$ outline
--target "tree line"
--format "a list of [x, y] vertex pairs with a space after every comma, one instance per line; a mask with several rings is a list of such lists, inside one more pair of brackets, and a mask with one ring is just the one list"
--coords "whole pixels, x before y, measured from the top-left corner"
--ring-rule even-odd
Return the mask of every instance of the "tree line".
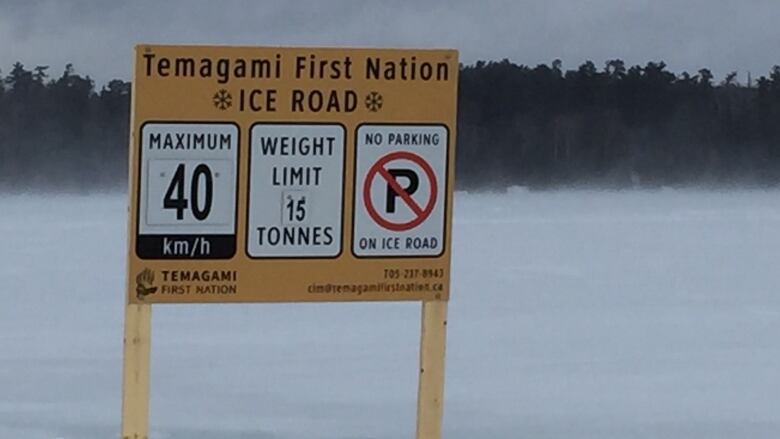
[[[503, 188], [514, 184], [540, 188], [582, 185], [617, 188], [711, 184], [777, 185], [780, 181], [780, 65], [764, 76], [739, 84], [736, 71], [718, 83], [707, 68], [694, 73], [671, 73], [662, 61], [627, 67], [622, 60], [610, 60], [601, 68], [587, 61], [575, 70], [564, 70], [560, 61], [532, 67], [502, 61], [460, 66], [456, 181], [462, 189]], [[15, 190], [28, 188], [74, 190], [123, 188], [127, 178], [127, 152], [131, 83], [116, 79], [97, 90], [91, 77], [78, 74], [70, 64], [59, 74], [51, 75], [46, 65], [29, 70], [17, 62], [6, 75], [0, 72], [0, 188]]]
[[50, 78], [48, 66], [39, 66], [29, 71], [21, 63], [15, 63], [6, 76], [0, 76], [0, 188], [21, 189], [29, 188], [75, 190], [117, 187], [126, 181], [128, 145], [130, 96], [130, 83], [114, 79], [98, 91], [90, 77], [77, 74], [70, 63], [56, 78]]
[[780, 66], [774, 67], [769, 74], [741, 86], [734, 71], [717, 85], [710, 70], [702, 69], [695, 73], [671, 73], [663, 62], [650, 62], [643, 66], [627, 67], [622, 60], [610, 60], [600, 69], [589, 61], [574, 70], [563, 71], [561, 61], [531, 68], [506, 61], [478, 63], [461, 68], [459, 104], [458, 170], [461, 184], [466, 188], [487, 184], [543, 187], [581, 184], [612, 187], [674, 185], [726, 184], [775, 185], [780, 181]]

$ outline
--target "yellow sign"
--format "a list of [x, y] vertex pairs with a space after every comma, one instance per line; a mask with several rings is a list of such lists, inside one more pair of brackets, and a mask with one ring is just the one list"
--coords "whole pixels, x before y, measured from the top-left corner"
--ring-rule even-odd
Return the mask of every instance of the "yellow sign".
[[449, 299], [451, 224], [458, 68], [457, 51], [138, 45], [135, 54], [130, 152], [129, 303], [348, 301], [443, 300]]

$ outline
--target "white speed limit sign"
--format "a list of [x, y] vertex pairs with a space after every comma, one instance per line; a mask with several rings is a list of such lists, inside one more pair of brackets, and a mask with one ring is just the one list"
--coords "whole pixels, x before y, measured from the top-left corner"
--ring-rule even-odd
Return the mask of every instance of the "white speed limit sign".
[[147, 259], [217, 259], [233, 257], [236, 246], [236, 200], [239, 130], [236, 125], [227, 123], [145, 123], [140, 130], [140, 168], [139, 190], [140, 198], [136, 252], [139, 257]]

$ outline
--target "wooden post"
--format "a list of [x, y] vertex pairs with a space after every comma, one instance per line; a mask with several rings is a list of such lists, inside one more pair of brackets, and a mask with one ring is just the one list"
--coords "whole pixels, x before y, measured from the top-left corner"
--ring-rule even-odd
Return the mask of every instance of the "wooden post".
[[420, 356], [420, 366], [417, 419], [417, 439], [441, 439], [442, 433], [445, 356], [447, 316], [448, 301], [422, 301], [422, 322]]
[[127, 304], [125, 316], [123, 380], [122, 421], [122, 439], [148, 439], [149, 419], [150, 350], [151, 334], [151, 304]]

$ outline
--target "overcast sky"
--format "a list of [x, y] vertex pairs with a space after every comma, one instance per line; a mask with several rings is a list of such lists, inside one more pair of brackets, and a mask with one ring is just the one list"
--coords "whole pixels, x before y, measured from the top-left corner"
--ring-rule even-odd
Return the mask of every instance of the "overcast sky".
[[504, 1], [422, 0], [406, 2], [392, 1], [271, 1], [39, 0], [0, 0], [0, 69], [5, 73], [16, 60], [28, 66], [51, 65], [51, 75], [59, 75], [66, 63], [72, 62], [79, 73], [91, 75], [100, 84], [111, 78], [129, 79], [133, 44], [138, 43], [208, 43], [219, 44], [414, 47], [459, 48], [462, 62], [471, 63], [479, 59], [496, 60], [507, 58], [517, 63], [534, 65], [562, 58], [565, 68], [573, 68], [588, 58], [601, 67], [607, 59], [620, 58], [631, 64], [664, 59], [673, 71], [695, 71], [706, 65], [719, 77], [738, 69], [742, 81], [749, 70], [756, 76], [767, 73], [772, 65], [780, 64], [780, 0], [526, 0]]

